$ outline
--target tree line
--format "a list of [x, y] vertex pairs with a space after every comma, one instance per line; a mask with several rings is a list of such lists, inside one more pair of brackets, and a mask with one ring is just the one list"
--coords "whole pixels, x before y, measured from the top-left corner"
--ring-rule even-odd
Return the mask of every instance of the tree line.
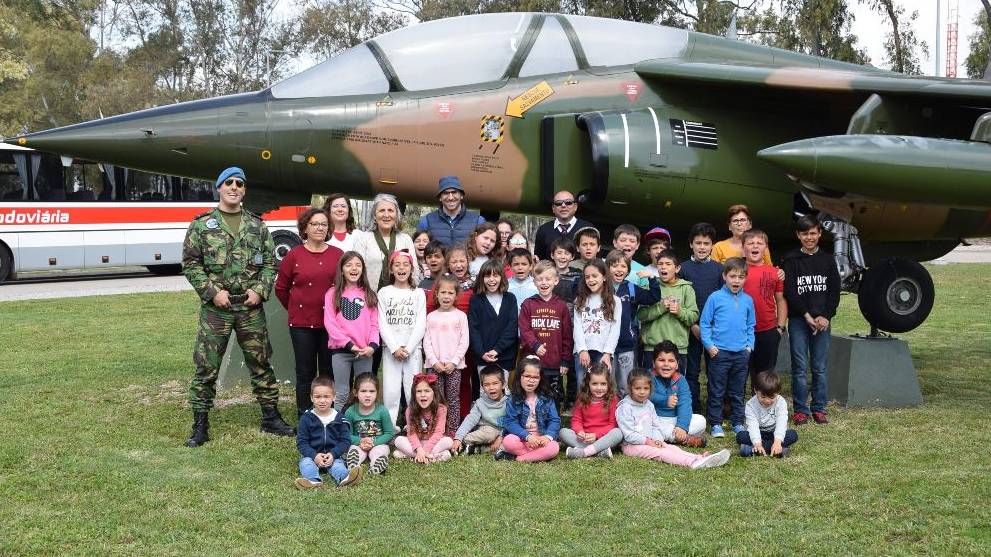
[[[918, 12], [909, 10], [906, 0], [233, 0], [0, 0], [0, 134], [7, 136], [165, 104], [260, 89], [286, 76], [300, 55], [320, 61], [375, 36], [416, 22], [461, 15], [513, 11], [541, 11], [605, 17], [665, 25], [720, 35], [732, 27], [739, 39], [854, 63], [869, 63], [907, 74], [921, 74], [919, 59], [928, 53], [928, 44], [919, 38], [914, 27]], [[878, 12], [886, 23], [883, 61], [871, 60], [852, 33], [853, 9], [858, 3]], [[966, 64], [969, 77], [985, 76], [991, 42], [991, 3], [982, 0], [985, 10], [974, 16], [978, 26]]]

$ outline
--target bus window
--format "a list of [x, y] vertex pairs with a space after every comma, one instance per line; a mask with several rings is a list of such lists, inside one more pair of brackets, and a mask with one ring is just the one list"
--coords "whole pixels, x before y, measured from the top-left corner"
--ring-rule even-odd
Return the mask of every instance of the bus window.
[[64, 168], [61, 163], [60, 158], [56, 155], [43, 154], [37, 177], [34, 184], [35, 199], [43, 201], [65, 201], [66, 197], [64, 173]]
[[21, 179], [15, 164], [11, 163], [0, 163], [0, 201], [6, 201], [21, 200], [25, 199], [25, 190]]

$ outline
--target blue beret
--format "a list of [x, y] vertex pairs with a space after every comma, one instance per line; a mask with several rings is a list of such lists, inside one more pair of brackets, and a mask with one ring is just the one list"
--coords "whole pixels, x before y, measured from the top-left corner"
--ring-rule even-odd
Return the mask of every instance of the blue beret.
[[215, 183], [215, 188], [219, 189], [222, 184], [226, 180], [231, 177], [238, 177], [245, 181], [246, 179], [244, 172], [241, 168], [237, 167], [229, 167], [221, 172], [217, 179]]

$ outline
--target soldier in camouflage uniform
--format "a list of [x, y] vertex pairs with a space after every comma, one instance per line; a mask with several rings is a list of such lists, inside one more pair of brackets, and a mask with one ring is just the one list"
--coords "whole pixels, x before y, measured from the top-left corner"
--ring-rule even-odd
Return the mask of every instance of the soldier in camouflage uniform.
[[259, 217], [241, 208], [241, 202], [245, 193], [245, 174], [240, 168], [232, 167], [221, 172], [215, 184], [220, 194], [219, 207], [195, 217], [189, 227], [184, 241], [182, 262], [184, 273], [202, 301], [199, 319], [199, 328], [193, 355], [196, 371], [189, 390], [189, 402], [194, 414], [192, 432], [185, 446], [197, 447], [208, 441], [208, 412], [212, 406], [220, 365], [232, 332], [236, 335], [250, 373], [252, 388], [262, 410], [261, 431], [285, 436], [294, 435], [294, 431], [282, 418], [277, 408], [278, 384], [269, 360], [272, 349], [269, 341], [262, 302], [269, 296], [276, 274], [273, 242], [265, 225]]

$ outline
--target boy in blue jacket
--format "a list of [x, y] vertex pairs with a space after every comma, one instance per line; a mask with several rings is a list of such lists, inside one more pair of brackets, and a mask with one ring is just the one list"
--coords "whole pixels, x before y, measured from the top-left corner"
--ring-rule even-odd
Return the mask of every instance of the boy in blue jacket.
[[724, 286], [712, 294], [706, 302], [699, 321], [702, 345], [711, 358], [708, 367], [707, 417], [711, 426], [711, 436], [724, 437], [722, 403], [725, 394], [730, 398], [731, 420], [735, 434], [745, 430], [744, 418], [743, 394], [748, 374], [749, 358], [754, 346], [756, 318], [753, 299], [742, 290], [748, 271], [747, 262], [741, 257], [727, 259], [723, 268]]
[[694, 447], [704, 447], [707, 443], [703, 436], [706, 426], [706, 419], [700, 415], [692, 413], [692, 395], [686, 377], [680, 374], [678, 369], [679, 353], [678, 348], [671, 340], [664, 340], [653, 348], [652, 392], [650, 398], [661, 425], [660, 430], [664, 437], [664, 441]]
[[613, 250], [607, 255], [606, 265], [616, 296], [621, 300], [622, 310], [620, 334], [615, 353], [614, 375], [620, 399], [627, 395], [627, 378], [638, 360], [637, 354], [637, 344], [640, 334], [637, 312], [640, 307], [659, 303], [661, 299], [660, 285], [656, 276], [647, 279], [647, 288], [641, 288], [628, 280], [632, 263], [623, 251]]
[[329, 376], [320, 375], [311, 383], [311, 400], [314, 407], [301, 416], [297, 429], [297, 446], [301, 456], [299, 463], [300, 476], [295, 481], [295, 485], [300, 489], [316, 488], [322, 486], [321, 473], [329, 473], [340, 488], [355, 483], [361, 478], [361, 467], [348, 469], [342, 457], [346, 454], [351, 445], [350, 426], [344, 419], [344, 413], [332, 408], [335, 394], [333, 380]]

